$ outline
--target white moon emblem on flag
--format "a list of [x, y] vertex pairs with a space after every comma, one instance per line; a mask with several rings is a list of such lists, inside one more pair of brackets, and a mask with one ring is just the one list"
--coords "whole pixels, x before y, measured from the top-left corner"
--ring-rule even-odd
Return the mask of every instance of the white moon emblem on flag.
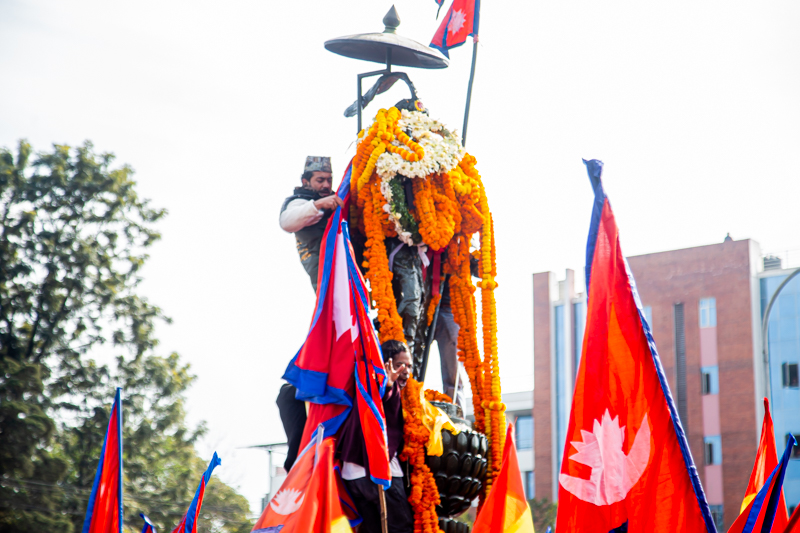
[[274, 512], [281, 515], [288, 515], [297, 511], [303, 503], [304, 495], [299, 491], [293, 488], [289, 488], [280, 491], [274, 496], [270, 503], [270, 505]]
[[651, 447], [650, 437], [651, 433], [646, 413], [629, 452], [626, 456], [622, 449], [625, 438], [625, 427], [619, 427], [619, 417], [612, 419], [607, 409], [601, 420], [594, 420], [592, 432], [581, 430], [583, 441], [571, 441], [571, 445], [579, 450], [568, 459], [591, 467], [591, 474], [589, 480], [563, 474], [559, 476], [560, 485], [569, 492], [584, 501], [600, 506], [612, 504], [623, 500], [631, 489], [641, 478], [649, 462]]

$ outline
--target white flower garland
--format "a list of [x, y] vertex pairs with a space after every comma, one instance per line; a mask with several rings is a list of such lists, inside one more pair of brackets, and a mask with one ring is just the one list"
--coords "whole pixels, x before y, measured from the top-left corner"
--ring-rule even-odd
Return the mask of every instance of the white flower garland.
[[[424, 158], [415, 162], [405, 161], [400, 154], [385, 152], [378, 157], [375, 168], [381, 179], [381, 191], [388, 202], [382, 207], [393, 223], [399, 239], [410, 246], [419, 246], [423, 243], [414, 243], [412, 235], [402, 226], [399, 215], [392, 210], [392, 195], [390, 181], [398, 175], [409, 178], [425, 178], [432, 174], [445, 173], [455, 168], [463, 158], [466, 152], [457, 133], [448, 131], [443, 124], [422, 112], [402, 110], [398, 127], [410, 135], [424, 150]], [[392, 141], [396, 146], [403, 146], [399, 141]]]
[[[410, 129], [412, 139], [424, 149], [424, 156], [421, 160], [414, 162], [404, 160], [400, 154], [385, 152], [378, 157], [376, 164], [376, 171], [383, 180], [393, 177], [397, 174], [410, 178], [424, 178], [428, 175], [447, 172], [456, 167], [466, 153], [458, 134], [454, 132], [448, 132], [443, 125], [422, 112], [402, 110], [398, 126], [402, 130], [408, 132]], [[399, 146], [400, 142], [394, 142]]]

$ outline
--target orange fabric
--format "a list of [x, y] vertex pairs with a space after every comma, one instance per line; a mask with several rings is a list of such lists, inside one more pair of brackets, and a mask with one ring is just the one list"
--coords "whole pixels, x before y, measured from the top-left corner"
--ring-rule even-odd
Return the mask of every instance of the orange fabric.
[[349, 524], [341, 506], [336, 475], [333, 469], [334, 439], [328, 438], [319, 445], [317, 465], [313, 465], [315, 454], [312, 447], [295, 464], [290, 473], [253, 528], [253, 532], [264, 531], [283, 524], [282, 533], [338, 533], [351, 531]]
[[534, 532], [533, 525], [529, 508], [524, 494], [523, 483], [514, 442], [513, 425], [509, 425], [507, 430], [503, 455], [502, 466], [489, 494], [479, 512], [472, 529], [473, 533]]
[[[764, 398], [765, 413], [762, 425], [762, 430], [756, 458], [744, 499], [741, 506], [740, 515], [745, 510], [765, 483], [767, 479], [778, 464], [777, 453], [775, 444], [773, 423], [770, 412], [768, 399]], [[773, 527], [774, 531], [783, 532], [788, 523], [788, 514], [782, 489]]]
[[335, 475], [333, 468], [334, 439], [326, 439], [319, 447], [319, 457], [318, 462], [315, 466], [300, 508], [282, 530], [282, 533], [332, 533], [343, 530], [351, 531], [349, 525], [341, 507]]

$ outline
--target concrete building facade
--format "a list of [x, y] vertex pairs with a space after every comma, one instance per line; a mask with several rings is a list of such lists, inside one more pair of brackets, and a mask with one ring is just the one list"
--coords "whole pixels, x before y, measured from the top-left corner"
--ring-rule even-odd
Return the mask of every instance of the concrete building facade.
[[[761, 317], [770, 293], [788, 273], [764, 270], [759, 246], [754, 240], [727, 241], [723, 243], [627, 258], [658, 349], [705, 492], [719, 528], [727, 528], [738, 515], [755, 457], [763, 416], [763, 397], [767, 395], [767, 369], [761, 349]], [[534, 274], [534, 395], [536, 494], [557, 500], [557, 474], [560, 469], [574, 381], [579, 362], [585, 316], [585, 296], [574, 291], [574, 273], [568, 270], [564, 280], [557, 283], [552, 272]], [[800, 394], [791, 365], [800, 358], [800, 275], [793, 291], [781, 294], [783, 311], [768, 339], [776, 345], [771, 365], [774, 417], [782, 421], [775, 426], [778, 454], [785, 448], [785, 432], [800, 433]], [[793, 461], [786, 482], [787, 505], [794, 506], [800, 498], [800, 462]], [[777, 388], [786, 373], [788, 386]]]
[[[515, 426], [515, 436], [519, 466], [521, 472], [526, 498], [530, 499], [535, 497], [534, 473], [535, 467], [535, 460], [533, 451], [534, 443], [533, 400], [531, 391], [503, 393], [502, 400], [506, 407], [506, 422]], [[466, 403], [465, 415], [467, 419], [474, 420], [471, 397]]]

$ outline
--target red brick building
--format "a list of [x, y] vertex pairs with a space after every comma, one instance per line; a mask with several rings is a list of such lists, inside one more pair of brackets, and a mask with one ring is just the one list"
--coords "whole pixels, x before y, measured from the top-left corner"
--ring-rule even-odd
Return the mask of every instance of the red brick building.
[[[627, 258], [659, 351], [706, 495], [719, 526], [727, 528], [738, 514], [754, 461], [763, 413], [761, 398], [765, 395], [765, 369], [761, 355], [761, 326], [759, 276], [761, 257], [758, 244], [750, 240], [734, 241], [727, 239], [724, 243]], [[566, 280], [556, 283], [552, 272], [534, 274], [534, 373], [535, 474], [536, 496], [557, 500], [557, 478], [569, 415], [575, 373], [579, 362], [585, 310], [585, 295], [575, 293], [573, 271], [567, 271]]]

